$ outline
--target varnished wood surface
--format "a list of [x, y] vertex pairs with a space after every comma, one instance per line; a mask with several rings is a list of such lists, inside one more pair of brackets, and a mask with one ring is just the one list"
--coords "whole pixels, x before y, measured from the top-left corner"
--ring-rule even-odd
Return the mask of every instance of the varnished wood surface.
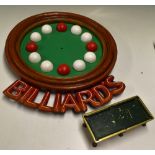
[[[42, 89], [55, 90], [60, 91], [62, 92], [79, 90], [88, 88], [93, 86], [102, 81], [106, 78], [113, 68], [116, 61], [117, 53], [116, 43], [111, 35], [103, 26], [91, 19], [77, 14], [64, 12], [46, 12], [48, 13], [44, 13], [32, 16], [22, 21], [13, 28], [8, 37], [6, 42], [5, 49], [5, 53], [8, 64], [9, 64], [15, 73], [19, 75], [22, 79], [23, 80], [32, 85]], [[58, 78], [44, 75], [33, 70], [27, 66], [25, 64], [20, 57], [20, 44], [24, 36], [28, 31], [37, 26], [50, 22], [51, 23], [56, 22], [59, 21], [69, 22], [81, 25], [86, 27], [91, 31], [98, 37], [101, 42], [104, 54], [104, 56], [101, 61], [100, 63], [95, 69], [88, 73], [82, 76], [78, 76], [73, 78]]]

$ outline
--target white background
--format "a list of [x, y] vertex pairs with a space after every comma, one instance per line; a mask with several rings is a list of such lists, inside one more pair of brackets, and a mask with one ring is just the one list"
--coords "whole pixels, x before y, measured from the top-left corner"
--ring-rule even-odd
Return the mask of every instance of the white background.
[[[1, 70], [0, 79], [0, 149], [94, 149], [91, 145], [91, 140], [87, 131], [81, 127], [82, 121], [82, 114], [76, 115], [70, 111], [66, 112], [63, 116], [51, 114], [45, 114], [31, 110], [23, 106], [13, 102], [5, 98], [2, 93], [4, 89], [17, 79], [8, 68], [4, 60], [4, 51], [5, 41], [10, 30], [20, 21], [27, 17], [38, 13], [50, 11], [66, 11], [81, 14], [89, 17], [97, 21], [109, 30], [113, 36], [117, 44], [118, 50], [118, 56], [117, 61], [112, 73], [116, 78], [116, 80], [120, 80], [126, 83], [126, 89], [122, 95], [112, 100], [110, 104], [138, 94], [155, 117], [155, 114], [155, 69], [155, 51], [153, 47], [153, 43], [155, 40], [155, 7], [151, 6], [0, 6], [0, 72]], [[146, 128], [140, 127], [125, 134], [123, 138], [115, 137], [103, 142], [99, 143], [97, 149], [155, 149], [154, 137], [155, 121], [150, 122]]]

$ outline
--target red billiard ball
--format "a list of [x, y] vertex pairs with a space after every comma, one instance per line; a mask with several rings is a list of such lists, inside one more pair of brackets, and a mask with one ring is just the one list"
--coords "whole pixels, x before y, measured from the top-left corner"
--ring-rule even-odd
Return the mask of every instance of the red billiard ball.
[[95, 52], [97, 49], [97, 44], [95, 42], [91, 41], [92, 42], [88, 42], [86, 46], [87, 50], [90, 51], [91, 51]]
[[65, 32], [67, 29], [67, 25], [64, 23], [58, 23], [57, 26], [57, 31], [61, 32]]
[[35, 42], [31, 41], [32, 42], [27, 43], [26, 48], [27, 51], [30, 52], [36, 52], [38, 48], [37, 44]]
[[66, 75], [70, 73], [70, 67], [66, 64], [62, 64], [58, 66], [57, 71], [60, 75]]

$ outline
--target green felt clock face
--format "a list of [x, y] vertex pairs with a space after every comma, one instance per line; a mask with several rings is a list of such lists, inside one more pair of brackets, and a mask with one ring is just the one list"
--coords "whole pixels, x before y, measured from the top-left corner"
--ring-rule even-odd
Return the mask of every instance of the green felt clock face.
[[[26, 65], [37, 72], [50, 76], [67, 78], [71, 78], [76, 76], [80, 76], [88, 73], [96, 68], [96, 67], [101, 61], [104, 55], [101, 43], [99, 39], [91, 32], [86, 28], [82, 26], [82, 33], [87, 32], [91, 33], [93, 37], [92, 40], [93, 41], [97, 44], [98, 48], [97, 49], [94, 53], [96, 56], [96, 61], [92, 63], [85, 62], [86, 66], [86, 68], [82, 71], [77, 71], [73, 68], [73, 64], [75, 60], [81, 59], [84, 60], [84, 55], [87, 51], [86, 47], [86, 43], [81, 41], [81, 35], [75, 35], [71, 33], [71, 27], [74, 25], [70, 23], [66, 23], [67, 25], [67, 31], [63, 32], [57, 32], [56, 27], [57, 23], [53, 23], [51, 24], [50, 24], [52, 28], [52, 32], [48, 34], [43, 34], [41, 30], [41, 26], [33, 28], [33, 29], [26, 34], [22, 40], [20, 48], [20, 54], [22, 59]], [[41, 57], [41, 61], [37, 63], [33, 63], [29, 61], [29, 54], [30, 54], [25, 48], [28, 42], [30, 42], [30, 35], [34, 32], [39, 32], [43, 38], [38, 42], [35, 43], [39, 46], [37, 51], [40, 55]], [[43, 72], [40, 67], [42, 61], [45, 61], [43, 60], [48, 60], [52, 62], [53, 64], [53, 70], [49, 72]], [[57, 69], [60, 64], [67, 64], [70, 68], [70, 73], [64, 76], [59, 74], [57, 71]]]

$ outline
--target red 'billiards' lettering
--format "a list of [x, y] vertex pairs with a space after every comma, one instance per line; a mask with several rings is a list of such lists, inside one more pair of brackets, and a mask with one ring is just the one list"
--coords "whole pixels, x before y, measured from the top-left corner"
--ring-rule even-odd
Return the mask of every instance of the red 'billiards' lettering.
[[6, 89], [2, 92], [7, 96], [12, 99], [17, 100], [21, 98], [21, 95], [22, 97], [24, 93], [28, 90], [30, 86], [28, 85], [24, 82], [20, 80], [18, 80], [16, 81]]
[[54, 112], [61, 112], [61, 107], [62, 95], [60, 93], [56, 93], [56, 94], [53, 107]]
[[24, 104], [28, 106], [28, 107], [37, 108], [39, 104], [35, 102], [34, 101], [38, 94], [39, 90], [39, 89], [31, 87], [30, 88], [23, 97], [20, 98], [20, 101]]
[[99, 85], [98, 85], [88, 90], [78, 92], [75, 94], [70, 94], [72, 93], [65, 94], [64, 100], [62, 102], [62, 94], [58, 93], [55, 94], [55, 97], [53, 107], [48, 106], [49, 99], [50, 97], [50, 93], [49, 91], [45, 92], [45, 93], [40, 103], [37, 103], [34, 101], [38, 94], [39, 90], [39, 89], [33, 87], [20, 80], [15, 81], [15, 82], [6, 89], [3, 93], [10, 98], [15, 100], [28, 106], [33, 108], [37, 108], [42, 111], [51, 112], [61, 112], [63, 113], [67, 111], [65, 110], [72, 109], [76, 112], [83, 112], [87, 110], [87, 104], [89, 104], [93, 106], [94, 107], [102, 106], [103, 105], [111, 100], [113, 95], [117, 95], [123, 92], [125, 88], [125, 87], [124, 83], [120, 82], [114, 82], [114, 76], [110, 76], [105, 79], [106, 80]]
[[50, 92], [46, 92], [44, 96], [39, 105], [38, 109], [42, 111], [52, 112], [52, 110], [53, 112], [52, 107], [47, 106], [50, 96]]
[[114, 81], [114, 76], [110, 75], [112, 76], [108, 76], [104, 82], [101, 83], [106, 86], [106, 87], [110, 89], [109, 91], [110, 91], [112, 95], [117, 95], [121, 94], [124, 90], [125, 88], [125, 84], [122, 82], [114, 82], [113, 79]]
[[61, 112], [65, 112], [67, 108], [68, 109], [69, 108], [74, 109], [75, 112], [80, 112], [81, 111], [76, 100], [74, 96], [70, 94], [66, 94], [61, 108]]
[[[96, 96], [97, 99], [99, 99], [100, 103], [98, 106], [104, 105], [104, 104], [108, 102], [112, 99], [112, 95], [108, 89], [103, 85], [99, 85], [94, 87], [91, 89], [92, 94], [95, 96]], [[102, 94], [102, 95], [99, 93], [100, 91]]]
[[50, 97], [50, 92], [46, 92], [40, 104], [39, 105], [39, 110], [49, 112], [61, 112], [61, 101], [62, 95], [58, 93], [55, 95], [55, 97], [53, 107], [51, 107], [47, 105]]
[[[97, 101], [94, 101], [93, 99], [93, 95], [91, 91], [90, 90], [86, 90], [84, 91], [78, 92], [76, 95], [78, 100], [81, 105], [83, 111], [86, 111], [87, 109], [87, 108], [86, 104], [90, 104], [94, 107], [96, 107], [100, 105], [101, 103]], [[85, 95], [85, 99], [84, 97]]]

